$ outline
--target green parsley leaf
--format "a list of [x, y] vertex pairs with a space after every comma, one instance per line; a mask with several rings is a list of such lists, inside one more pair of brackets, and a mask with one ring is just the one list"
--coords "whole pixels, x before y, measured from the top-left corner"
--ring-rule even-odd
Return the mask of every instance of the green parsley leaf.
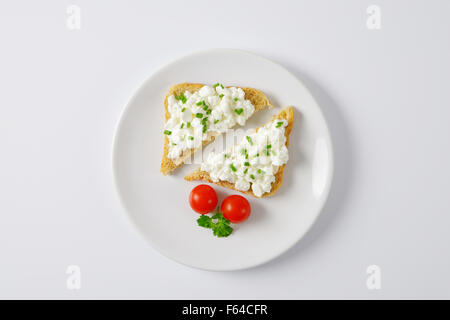
[[222, 98], [224, 97], [224, 94], [220, 94], [219, 97]]
[[252, 174], [250, 174], [250, 177], [253, 179], [255, 179], [255, 176]]
[[207, 228], [212, 228], [213, 224], [211, 217], [210, 217], [206, 215], [202, 215], [201, 217], [197, 219], [197, 222], [199, 226]]
[[186, 124], [187, 128], [190, 128], [191, 124], [192, 123], [188, 122]]
[[201, 113], [196, 113], [195, 117], [196, 116], [198, 118], [203, 118], [203, 114]]
[[215, 224], [215, 225], [213, 228], [213, 235], [217, 236], [218, 237], [227, 237], [233, 232], [233, 228], [226, 223], [220, 220]]
[[247, 174], [248, 170], [248, 168], [246, 168], [243, 173], [246, 174]]
[[225, 218], [222, 214], [223, 213], [218, 212], [212, 216], [212, 220], [217, 219], [217, 223], [216, 224], [213, 228], [213, 234], [219, 237], [224, 237], [229, 235], [234, 230], [228, 225], [230, 225], [230, 221]]
[[236, 97], [235, 96], [234, 101], [238, 101], [238, 98]]
[[[206, 215], [203, 215], [199, 218], [197, 220], [198, 225], [202, 227], [212, 229], [213, 233], [214, 236], [221, 237], [226, 237], [230, 235], [233, 231], [233, 229], [230, 225], [230, 221], [223, 217], [223, 215], [219, 212], [210, 217]], [[215, 223], [214, 220], [218, 220]]]
[[194, 140], [194, 137], [193, 136], [189, 136], [188, 139], [190, 140]]
[[186, 107], [183, 107], [181, 110], [181, 112], [184, 112], [186, 109]]
[[212, 111], [213, 110], [209, 109], [207, 111], [206, 109], [206, 114], [209, 115], [210, 115]]
[[167, 135], [171, 135], [172, 132], [168, 130], [164, 130], [164, 134]]
[[250, 163], [249, 162], [245, 162], [244, 165], [245, 166], [250, 166]]
[[205, 133], [207, 132], [207, 127], [205, 124], [202, 129], [202, 132]]
[[221, 213], [219, 212], [216, 213], [210, 218], [215, 219], [221, 219], [219, 218], [223, 217]]
[[263, 169], [258, 169], [257, 172], [259, 174], [265, 174], [265, 171], [261, 170]]
[[275, 127], [278, 128], [282, 126], [283, 124], [284, 123], [280, 121], [279, 123], [278, 121]]
[[176, 143], [172, 143], [173, 147], [174, 146], [178, 145]]
[[198, 106], [202, 105], [202, 101], [200, 101], [195, 104]]
[[219, 121], [217, 118], [214, 122], [214, 124], [217, 124]]
[[236, 167], [232, 164], [230, 164], [230, 169], [234, 172], [238, 171], [237, 170]]
[[252, 139], [248, 136], [246, 136], [246, 138], [250, 145], [253, 145], [253, 143]]
[[180, 127], [180, 129], [183, 129], [184, 125], [184, 123], [182, 123]]

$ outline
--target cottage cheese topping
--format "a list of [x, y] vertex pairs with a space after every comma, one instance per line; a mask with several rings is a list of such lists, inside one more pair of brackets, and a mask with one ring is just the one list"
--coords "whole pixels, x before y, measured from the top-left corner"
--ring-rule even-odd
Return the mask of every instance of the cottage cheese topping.
[[237, 124], [244, 125], [247, 119], [253, 114], [255, 109], [252, 103], [244, 98], [246, 93], [240, 88], [233, 87], [227, 88], [220, 84], [216, 84], [214, 87], [206, 86], [202, 87], [199, 91], [192, 93], [186, 91], [178, 96], [173, 95], [168, 98], [168, 110], [171, 115], [164, 128], [164, 134], [169, 138], [169, 148], [168, 157], [172, 159], [180, 156], [184, 150], [188, 149], [201, 147], [203, 141], [207, 139], [210, 135], [224, 132]]
[[234, 183], [236, 189], [243, 191], [251, 189], [256, 196], [261, 197], [264, 193], [271, 192], [272, 184], [275, 180], [275, 175], [281, 165], [286, 164], [289, 158], [286, 145], [285, 128], [288, 123], [286, 120], [279, 120], [277, 119], [260, 128], [257, 132], [253, 131], [248, 131], [246, 136], [239, 144], [234, 146], [228, 150], [220, 153], [210, 153], [205, 161], [201, 166], [201, 170], [208, 172], [214, 182], [218, 182], [220, 180]]

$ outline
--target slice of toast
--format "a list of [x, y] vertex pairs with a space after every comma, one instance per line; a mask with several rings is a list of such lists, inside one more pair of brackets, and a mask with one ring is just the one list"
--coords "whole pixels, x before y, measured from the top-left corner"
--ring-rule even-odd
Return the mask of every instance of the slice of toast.
[[[251, 189], [244, 191], [237, 190], [234, 186], [234, 184], [227, 181], [223, 181], [213, 182], [213, 181], [208, 172], [202, 171], [199, 167], [198, 169], [185, 177], [185, 180], [191, 181], [198, 180], [205, 181], [211, 183], [241, 192], [248, 195], [258, 198]], [[293, 107], [287, 107], [271, 118], [269, 122], [273, 121], [277, 119], [284, 119], [288, 121], [288, 125], [285, 127], [286, 147], [290, 146], [289, 145], [289, 136], [292, 130], [294, 121], [294, 116]], [[285, 165], [284, 163], [278, 170], [275, 175], [275, 180], [272, 185], [270, 192], [264, 194], [260, 197], [267, 197], [272, 195], [282, 186], [283, 176]], [[257, 127], [256, 131], [259, 129]]]
[[[180, 157], [173, 159], [168, 158], [169, 146], [169, 140], [165, 135], [164, 140], [164, 146], [163, 155], [161, 163], [161, 172], [166, 175], [183, 165], [187, 159], [189, 159], [192, 154], [200, 148], [194, 148], [186, 150], [182, 153]], [[201, 89], [205, 85], [194, 83], [181, 83], [170, 88], [164, 100], [165, 114], [165, 121], [167, 122], [170, 117], [170, 113], [168, 110], [168, 98], [172, 95], [178, 95], [187, 91], [192, 93]], [[241, 87], [245, 94], [245, 99], [249, 100], [254, 106], [256, 111], [272, 107], [267, 97], [259, 90], [251, 88], [247, 88]], [[207, 139], [202, 142], [202, 148], [213, 141], [214, 141], [216, 135], [212, 133], [209, 133]]]

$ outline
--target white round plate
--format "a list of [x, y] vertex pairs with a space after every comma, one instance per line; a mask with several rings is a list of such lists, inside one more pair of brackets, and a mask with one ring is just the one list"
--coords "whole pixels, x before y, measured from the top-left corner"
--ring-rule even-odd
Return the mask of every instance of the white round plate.
[[[262, 57], [243, 51], [228, 49], [214, 49], [191, 54], [167, 65], [156, 72], [140, 87], [124, 110], [116, 131], [113, 154], [113, 168], [117, 190], [124, 208], [134, 225], [153, 247], [171, 259], [189, 266], [207, 270], [237, 270], [256, 266], [275, 258], [294, 245], [309, 229], [319, 214], [326, 200], [331, 183], [333, 167], [332, 145], [326, 122], [319, 107], [309, 92], [298, 79], [281, 66]], [[245, 129], [259, 126], [284, 107], [291, 105], [295, 107], [295, 122], [290, 138], [289, 154], [290, 158], [285, 170], [283, 185], [274, 196], [260, 199], [248, 198], [253, 209], [250, 218], [242, 224], [234, 225], [234, 232], [227, 238], [215, 238], [210, 230], [197, 226], [196, 219], [200, 216], [192, 211], [188, 203], [188, 197], [192, 188], [201, 182], [187, 182], [182, 177], [199, 166], [195, 164], [185, 165], [170, 176], [163, 176], [160, 172], [160, 163], [163, 151], [164, 97], [170, 87], [181, 82], [212, 84], [219, 82], [228, 86], [246, 86], [262, 90], [276, 107], [258, 112], [245, 125]], [[212, 185], [218, 193], [220, 203], [226, 196], [237, 192]]]

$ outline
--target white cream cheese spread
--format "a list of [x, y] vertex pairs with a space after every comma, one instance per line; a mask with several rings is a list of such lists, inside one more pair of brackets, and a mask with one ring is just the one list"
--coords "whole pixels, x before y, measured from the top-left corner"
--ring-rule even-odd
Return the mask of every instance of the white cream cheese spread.
[[286, 164], [289, 158], [288, 151], [286, 145], [285, 128], [289, 122], [283, 119], [279, 120], [278, 119], [270, 122], [256, 131], [248, 131], [247, 134], [240, 143], [223, 152], [208, 154], [206, 161], [201, 166], [201, 170], [208, 172], [214, 182], [223, 181], [232, 182], [237, 190], [246, 191], [251, 189], [256, 196], [261, 197], [264, 193], [271, 192], [272, 184], [275, 180], [275, 175], [281, 165]]
[[247, 119], [253, 114], [255, 109], [253, 105], [250, 101], [245, 99], [245, 92], [240, 88], [233, 87], [225, 88], [222, 84], [217, 84], [213, 86], [204, 86], [199, 90], [193, 93], [186, 91], [178, 96], [173, 95], [168, 98], [168, 109], [170, 116], [164, 127], [164, 134], [169, 138], [169, 147], [168, 158], [174, 159], [179, 157], [184, 150], [201, 147], [203, 141], [207, 139], [211, 134], [222, 133], [231, 128], [237, 124], [244, 125]]

